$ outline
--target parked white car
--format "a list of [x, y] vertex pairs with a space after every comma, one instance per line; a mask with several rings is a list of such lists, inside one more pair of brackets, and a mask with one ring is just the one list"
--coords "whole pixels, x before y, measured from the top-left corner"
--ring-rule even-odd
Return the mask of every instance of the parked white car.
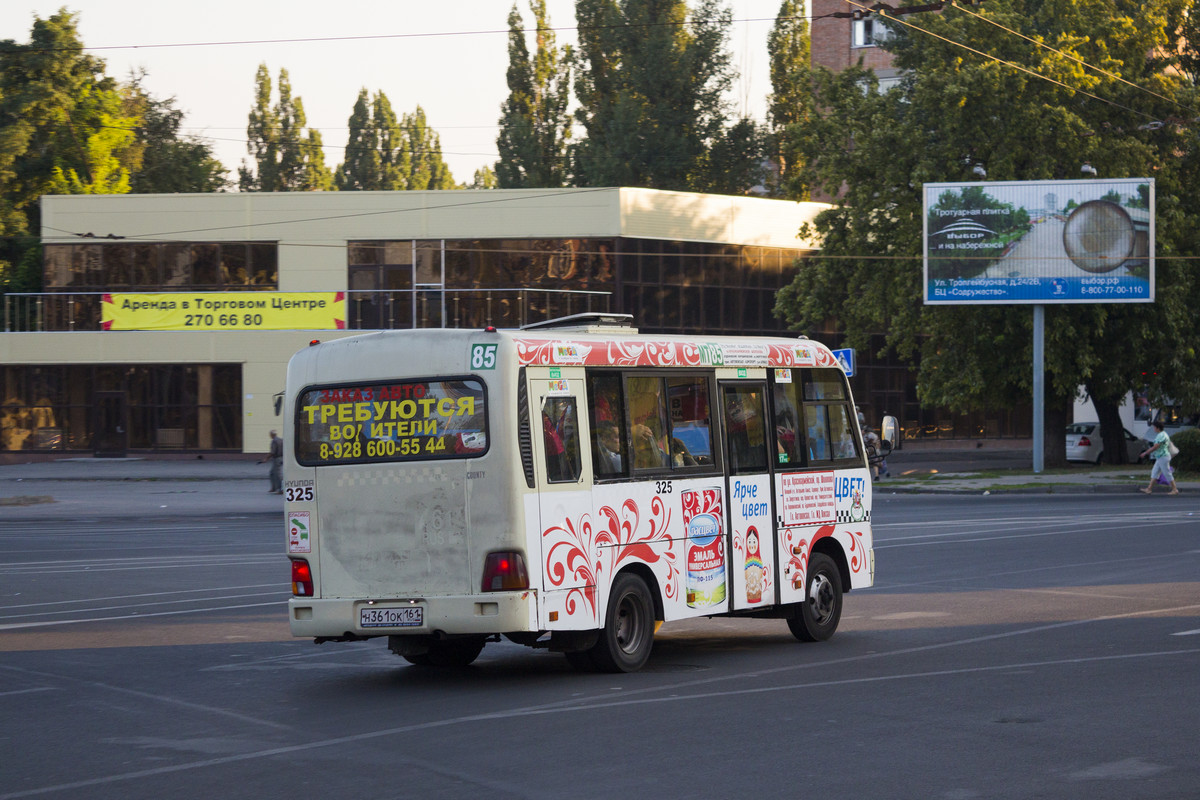
[[[1100, 427], [1098, 422], [1077, 422], [1067, 426], [1066, 433], [1066, 457], [1068, 461], [1079, 461], [1099, 463], [1103, 456], [1103, 441], [1100, 435]], [[1132, 463], [1138, 462], [1140, 454], [1149, 444], [1123, 428], [1122, 430], [1125, 443], [1128, 461]]]

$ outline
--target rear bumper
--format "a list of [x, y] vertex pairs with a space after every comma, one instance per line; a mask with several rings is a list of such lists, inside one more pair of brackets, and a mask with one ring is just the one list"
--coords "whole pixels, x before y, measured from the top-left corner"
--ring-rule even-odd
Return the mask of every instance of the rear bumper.
[[290, 629], [293, 636], [310, 638], [344, 636], [427, 635], [437, 632], [452, 634], [488, 634], [537, 630], [537, 600], [535, 590], [459, 596], [445, 596], [405, 599], [374, 599], [375, 606], [419, 606], [424, 613], [422, 626], [361, 628], [359, 609], [372, 603], [369, 599], [321, 599], [294, 597], [288, 603]]

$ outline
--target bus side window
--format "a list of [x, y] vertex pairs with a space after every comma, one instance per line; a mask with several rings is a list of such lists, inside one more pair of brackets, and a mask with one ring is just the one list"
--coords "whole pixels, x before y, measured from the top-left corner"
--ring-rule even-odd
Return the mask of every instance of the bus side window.
[[799, 430], [799, 421], [798, 406], [795, 395], [796, 383], [775, 383], [774, 388], [774, 424], [776, 440], [777, 459], [780, 466], [800, 466], [803, 462], [800, 449], [802, 440]]
[[548, 397], [543, 400], [541, 409], [542, 427], [547, 466], [547, 480], [551, 483], [578, 481], [581, 472], [579, 434], [576, 411], [576, 401], [574, 397]]
[[624, 475], [627, 464], [627, 447], [620, 422], [623, 418], [621, 399], [621, 382], [619, 374], [594, 374], [587, 377], [590, 429], [592, 433], [592, 456], [595, 475], [600, 478], [610, 478]]
[[830, 438], [833, 459], [851, 459], [856, 457], [856, 447], [853, 422], [849, 410], [845, 405], [829, 406]]
[[661, 377], [627, 377], [626, 393], [629, 409], [629, 439], [631, 447], [634, 470], [663, 469], [670, 466], [667, 445], [666, 403], [663, 394]]
[[831, 459], [828, 443], [827, 418], [825, 406], [806, 405], [804, 409], [806, 441], [808, 452], [808, 460], [810, 464]]
[[757, 387], [727, 386], [724, 390], [725, 419], [731, 468], [733, 472], [759, 471], [767, 469], [765, 428], [764, 424], [762, 394]]
[[673, 467], [677, 468], [709, 465], [713, 463], [710, 411], [708, 394], [709, 386], [707, 377], [668, 377], [667, 382], [671, 425], [670, 454]]
[[844, 384], [844, 376], [838, 368], [815, 368], [803, 370], [804, 415], [808, 463], [812, 465], [822, 462], [841, 461], [858, 458], [854, 411], [850, 406]]

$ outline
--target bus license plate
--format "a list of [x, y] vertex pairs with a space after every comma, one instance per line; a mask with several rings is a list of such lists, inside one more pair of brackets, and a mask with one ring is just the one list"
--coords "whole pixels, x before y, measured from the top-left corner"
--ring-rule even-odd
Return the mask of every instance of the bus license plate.
[[423, 625], [423, 608], [419, 606], [408, 606], [404, 607], [360, 607], [360, 626], [364, 628], [381, 627], [418, 627]]

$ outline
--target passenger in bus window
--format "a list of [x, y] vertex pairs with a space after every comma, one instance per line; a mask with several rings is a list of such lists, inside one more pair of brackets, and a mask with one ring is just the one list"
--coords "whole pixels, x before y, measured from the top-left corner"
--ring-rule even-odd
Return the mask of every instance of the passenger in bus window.
[[804, 410], [809, 461], [826, 461], [830, 459], [826, 428], [825, 407], [819, 406], [806, 406]]
[[621, 447], [619, 431], [615, 423], [610, 420], [602, 420], [596, 423], [596, 444], [594, 460], [597, 473], [604, 475], [618, 474], [622, 472], [622, 466]]
[[676, 437], [671, 438], [671, 454], [672, 464], [674, 467], [697, 466], [697, 461], [689, 451], [683, 441]]
[[765, 430], [761, 413], [761, 398], [758, 392], [743, 391], [736, 389], [728, 389], [726, 395], [726, 417], [730, 446], [730, 454], [733, 462], [731, 466], [735, 470], [762, 469], [766, 468]]
[[856, 456], [855, 439], [850, 416], [845, 406], [832, 406], [828, 408], [833, 448], [833, 459], [850, 459]]
[[564, 481], [567, 473], [567, 465], [564, 444], [549, 413], [544, 409], [542, 413], [543, 431], [547, 463], [547, 477], [550, 482]]
[[794, 464], [800, 463], [799, 438], [797, 432], [797, 421], [794, 397], [794, 384], [776, 384], [774, 394], [775, 426], [778, 464]]
[[648, 424], [638, 424], [632, 425], [631, 434], [633, 445], [633, 464], [636, 469], [651, 469], [665, 467], [669, 463], [667, 455], [659, 442], [656, 432]]

